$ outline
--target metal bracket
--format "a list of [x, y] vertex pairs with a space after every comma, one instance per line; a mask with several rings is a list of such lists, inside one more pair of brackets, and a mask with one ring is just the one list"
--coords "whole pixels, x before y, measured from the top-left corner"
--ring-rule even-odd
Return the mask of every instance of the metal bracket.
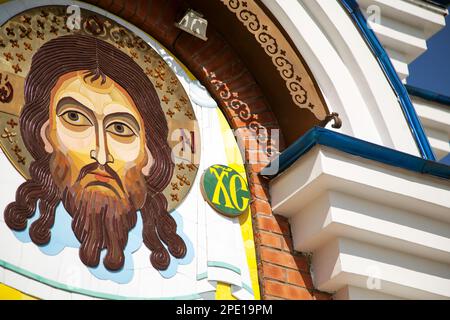
[[334, 112], [332, 113], [327, 115], [323, 121], [320, 124], [321, 127], [325, 127], [329, 122], [333, 120], [334, 122], [332, 125], [333, 128], [338, 129], [342, 127], [342, 121], [340, 118], [338, 113]]

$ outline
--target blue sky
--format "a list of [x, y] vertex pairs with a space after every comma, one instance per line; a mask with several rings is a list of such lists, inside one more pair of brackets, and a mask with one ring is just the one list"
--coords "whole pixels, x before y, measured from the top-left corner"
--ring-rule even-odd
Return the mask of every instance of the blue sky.
[[[426, 52], [410, 65], [410, 76], [407, 80], [408, 84], [433, 91], [445, 95], [450, 96], [450, 16], [447, 16], [446, 21], [446, 27], [431, 38], [427, 43], [428, 49]], [[443, 162], [450, 165], [450, 153], [448, 156], [440, 160]]]
[[445, 95], [450, 96], [450, 16], [447, 16], [446, 21], [446, 27], [433, 36], [427, 43], [428, 49], [426, 52], [410, 65], [410, 75], [407, 80], [408, 84], [433, 91]]

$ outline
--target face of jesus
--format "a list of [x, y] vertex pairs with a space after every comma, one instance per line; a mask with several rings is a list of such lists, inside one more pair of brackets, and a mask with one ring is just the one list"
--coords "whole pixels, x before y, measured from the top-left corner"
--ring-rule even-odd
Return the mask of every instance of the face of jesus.
[[[50, 105], [50, 114], [48, 124], [43, 127], [42, 133], [47, 152], [51, 153], [54, 149], [65, 158], [69, 172], [64, 173], [64, 177], [55, 177], [57, 182], [63, 178], [65, 186], [74, 186], [78, 181], [79, 187], [100, 192], [109, 196], [125, 199], [129, 196], [124, 183], [128, 169], [136, 167], [144, 174], [148, 174], [151, 160], [151, 156], [145, 145], [144, 123], [133, 101], [126, 91], [108, 77], [102, 82], [102, 77], [94, 81], [85, 77], [86, 72], [79, 71], [69, 73], [61, 77], [52, 91]], [[81, 170], [88, 165], [96, 163], [98, 167], [80, 178]]]
[[145, 203], [147, 192], [144, 176], [148, 175], [152, 162], [151, 154], [146, 146], [144, 122], [132, 99], [124, 89], [107, 76], [95, 78], [86, 71], [76, 71], [61, 76], [52, 90], [49, 108], [49, 119], [40, 131], [47, 152], [51, 154], [50, 169], [54, 181], [63, 195], [63, 205], [72, 217], [74, 231], [81, 244], [80, 251], [80, 259], [87, 265], [93, 267], [99, 264], [100, 253], [105, 241], [109, 241], [107, 254], [104, 260], [105, 266], [111, 270], [116, 270], [123, 266], [124, 260], [123, 251], [129, 231], [136, 223], [136, 213]]
[[138, 212], [143, 220], [142, 241], [151, 252], [149, 261], [156, 270], [166, 270], [172, 257], [181, 258], [186, 255], [186, 246], [182, 238], [176, 234], [177, 226], [176, 222], [167, 211], [167, 200], [162, 192], [170, 182], [174, 168], [170, 147], [167, 142], [168, 126], [159, 98], [151, 81], [136, 62], [116, 47], [102, 40], [87, 35], [75, 34], [55, 38], [47, 42], [34, 54], [24, 90], [25, 103], [21, 112], [20, 121], [25, 145], [35, 160], [30, 165], [30, 179], [19, 187], [15, 201], [9, 204], [4, 213], [5, 221], [12, 230], [24, 230], [39, 204], [39, 217], [30, 226], [29, 234], [35, 244], [44, 245], [49, 243], [58, 205], [62, 204], [72, 219], [71, 227], [80, 244], [79, 253], [80, 259], [86, 266], [95, 267], [99, 265], [102, 251], [107, 251], [102, 261], [107, 270], [118, 270], [124, 266], [124, 251], [128, 241], [129, 232], [135, 227]]

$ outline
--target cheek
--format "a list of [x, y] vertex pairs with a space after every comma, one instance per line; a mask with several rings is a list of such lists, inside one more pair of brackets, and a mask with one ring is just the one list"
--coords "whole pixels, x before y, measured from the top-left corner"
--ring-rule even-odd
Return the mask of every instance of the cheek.
[[95, 150], [96, 139], [94, 127], [90, 127], [85, 130], [78, 132], [76, 132], [69, 130], [62, 125], [57, 124], [55, 132], [56, 143], [54, 143], [54, 148], [65, 155], [71, 165], [71, 169], [77, 170], [82, 168], [83, 166], [92, 162], [90, 156], [91, 150]]
[[120, 142], [110, 138], [108, 141], [108, 146], [109, 152], [112, 156], [114, 158], [114, 162], [110, 166], [118, 172], [123, 177], [129, 169], [137, 166], [140, 170], [144, 166], [143, 161], [145, 158], [145, 152], [143, 146], [144, 144], [138, 139], [136, 139], [127, 143]]
[[138, 164], [142, 157], [143, 150], [140, 149], [142, 145], [140, 139], [135, 139], [132, 141], [126, 143], [117, 141], [112, 138], [108, 138], [108, 147], [109, 151], [113, 157], [115, 162], [117, 161], [122, 163], [129, 164]]

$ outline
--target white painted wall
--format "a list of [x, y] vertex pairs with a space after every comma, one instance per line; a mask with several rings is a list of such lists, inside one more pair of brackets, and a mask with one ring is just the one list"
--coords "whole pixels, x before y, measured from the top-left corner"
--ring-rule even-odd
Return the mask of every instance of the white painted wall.
[[420, 0], [357, 0], [363, 12], [368, 19], [371, 27], [387, 51], [400, 78], [405, 82], [409, 74], [409, 70], [408, 65], [416, 59], [427, 50], [427, 41], [437, 32], [445, 26], [445, 16], [448, 11]]
[[417, 147], [411, 134], [397, 98], [379, 64], [352, 21], [338, 1], [322, 0], [311, 1], [305, 0], [263, 0], [264, 5], [270, 10], [290, 36], [310, 68], [322, 91], [330, 110], [340, 114], [343, 121], [343, 127], [338, 131], [355, 137], [415, 155], [419, 155]]
[[[445, 180], [385, 165], [346, 154], [329, 148], [316, 146], [270, 183], [273, 213], [289, 217], [295, 250], [312, 254], [312, 274], [315, 287], [333, 294], [335, 299], [450, 299], [450, 182]], [[376, 59], [338, 1], [322, 0], [262, 0], [288, 33], [311, 69], [324, 95], [330, 109], [341, 114], [344, 123], [339, 132], [418, 156], [418, 152], [396, 97]], [[446, 10], [424, 6], [418, 0], [358, 0], [363, 10], [374, 4], [380, 9], [381, 20], [370, 25], [385, 47], [401, 79], [406, 79], [409, 73], [408, 65], [426, 50], [426, 40], [443, 27]], [[449, 110], [413, 99], [433, 148], [438, 156], [447, 151], [450, 119]]]
[[422, 99], [421, 98], [412, 96], [412, 101], [423, 126], [437, 160], [439, 160], [447, 156], [450, 152], [450, 106], [438, 104], [438, 103]]
[[334, 294], [335, 299], [450, 299], [450, 181], [385, 165], [321, 146], [316, 146], [270, 183], [273, 212], [288, 217], [290, 221], [294, 247], [297, 251], [312, 253], [312, 273], [315, 288]]

